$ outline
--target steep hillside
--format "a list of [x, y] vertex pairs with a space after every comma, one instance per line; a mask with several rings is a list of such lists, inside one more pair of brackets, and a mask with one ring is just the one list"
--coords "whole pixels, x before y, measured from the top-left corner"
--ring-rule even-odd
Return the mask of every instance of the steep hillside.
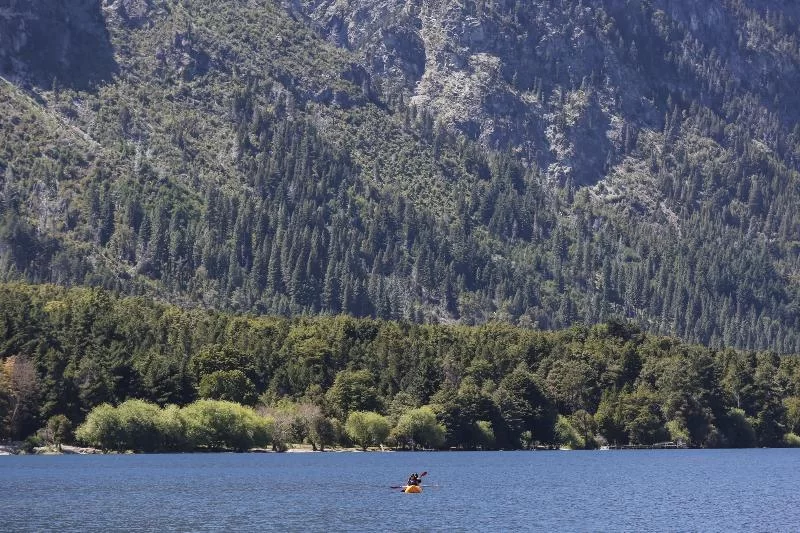
[[491, 148], [511, 148], [524, 160], [538, 163], [551, 179], [570, 180], [579, 185], [595, 183], [606, 175], [609, 164], [619, 162], [640, 129], [663, 130], [666, 116], [676, 107], [706, 106], [726, 119], [731, 118], [726, 106], [743, 97], [756, 114], [782, 116], [786, 125], [797, 119], [798, 97], [792, 88], [798, 80], [797, 8], [784, 3], [667, 1], [639, 2], [601, 0], [578, 2], [485, 2], [425, 1], [410, 3], [388, 0], [370, 6], [360, 2], [321, 1], [290, 5], [291, 10], [308, 20], [327, 40], [359, 54], [375, 78], [374, 84], [387, 99], [402, 97], [434, 110], [438, 120]]
[[708, 1], [414, 2], [311, 2], [164, 0], [108, 0], [55, 9], [45, 2], [7, 2], [0, 10], [0, 67], [7, 82], [0, 87], [0, 276], [5, 279], [99, 285], [130, 293], [156, 295], [178, 304], [263, 313], [349, 313], [361, 316], [470, 323], [499, 320], [548, 329], [619, 316], [636, 319], [648, 330], [712, 344], [800, 352], [800, 131], [797, 127], [798, 8], [780, 2]]

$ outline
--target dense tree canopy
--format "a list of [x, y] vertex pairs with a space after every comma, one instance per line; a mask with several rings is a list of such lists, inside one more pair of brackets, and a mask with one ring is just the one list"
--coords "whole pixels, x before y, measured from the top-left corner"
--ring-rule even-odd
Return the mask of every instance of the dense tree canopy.
[[[257, 441], [281, 448], [292, 442], [309, 442], [318, 448], [351, 441], [361, 446], [388, 444], [409, 447], [525, 447], [535, 443], [593, 447], [599, 443], [644, 444], [673, 440], [693, 446], [778, 446], [797, 442], [800, 362], [793, 356], [711, 349], [643, 333], [633, 325], [615, 322], [548, 333], [495, 323], [479, 326], [440, 326], [338, 316], [293, 319], [231, 315], [200, 310], [184, 310], [144, 298], [121, 297], [103, 290], [8, 284], [0, 286], [0, 430], [5, 437], [23, 438], [62, 414], [78, 431], [78, 437], [106, 449], [184, 449], [195, 447], [247, 448]], [[260, 416], [233, 403], [201, 398], [244, 393], [258, 396]], [[320, 368], [318, 358], [307, 354], [324, 354], [326, 365]], [[58, 433], [64, 418], [50, 428]]]

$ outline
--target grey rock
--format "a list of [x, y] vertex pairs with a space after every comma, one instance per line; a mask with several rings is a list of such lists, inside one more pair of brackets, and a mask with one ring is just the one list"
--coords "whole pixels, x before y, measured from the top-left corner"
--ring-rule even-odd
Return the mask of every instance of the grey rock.
[[330, 41], [359, 54], [371, 77], [372, 91], [384, 101], [407, 101], [432, 111], [438, 123], [496, 149], [511, 150], [527, 163], [539, 165], [556, 182], [590, 185], [601, 179], [608, 168], [624, 159], [626, 131], [662, 131], [672, 94], [720, 107], [726, 83], [707, 74], [719, 70], [730, 74], [732, 82], [764, 97], [764, 106], [770, 106], [769, 95], [785, 94], [781, 109], [800, 109], [800, 100], [792, 86], [800, 80], [798, 56], [783, 36], [747, 24], [751, 11], [767, 19], [770, 13], [782, 13], [779, 23], [796, 28], [800, 14], [800, 7], [777, 0], [725, 3], [689, 0], [655, 0], [645, 5], [622, 0], [507, 1], [403, 0], [312, 0], [286, 2], [284, 7]]

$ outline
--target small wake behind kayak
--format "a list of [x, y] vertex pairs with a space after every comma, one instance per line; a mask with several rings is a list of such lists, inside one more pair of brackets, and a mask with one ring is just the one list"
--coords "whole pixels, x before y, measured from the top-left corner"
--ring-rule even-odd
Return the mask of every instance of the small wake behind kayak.
[[406, 493], [421, 493], [422, 491], [422, 487], [418, 485], [409, 485], [404, 488], [403, 492]]

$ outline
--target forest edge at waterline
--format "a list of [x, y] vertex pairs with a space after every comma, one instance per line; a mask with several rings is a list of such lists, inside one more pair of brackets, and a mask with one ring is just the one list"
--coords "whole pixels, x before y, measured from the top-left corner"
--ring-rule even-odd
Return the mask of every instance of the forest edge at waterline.
[[286, 449], [289, 443], [306, 443], [316, 450], [338, 447], [417, 449], [525, 449], [538, 446], [584, 448], [682, 442], [691, 447], [776, 447], [800, 445], [800, 363], [795, 356], [713, 349], [644, 333], [634, 324], [616, 322], [547, 333], [496, 323], [479, 326], [426, 325], [342, 316], [293, 318], [240, 316], [198, 309], [184, 309], [141, 298], [122, 297], [100, 289], [67, 289], [48, 285], [0, 284], [0, 439], [28, 440], [29, 446], [78, 443], [106, 450], [160, 451]]

